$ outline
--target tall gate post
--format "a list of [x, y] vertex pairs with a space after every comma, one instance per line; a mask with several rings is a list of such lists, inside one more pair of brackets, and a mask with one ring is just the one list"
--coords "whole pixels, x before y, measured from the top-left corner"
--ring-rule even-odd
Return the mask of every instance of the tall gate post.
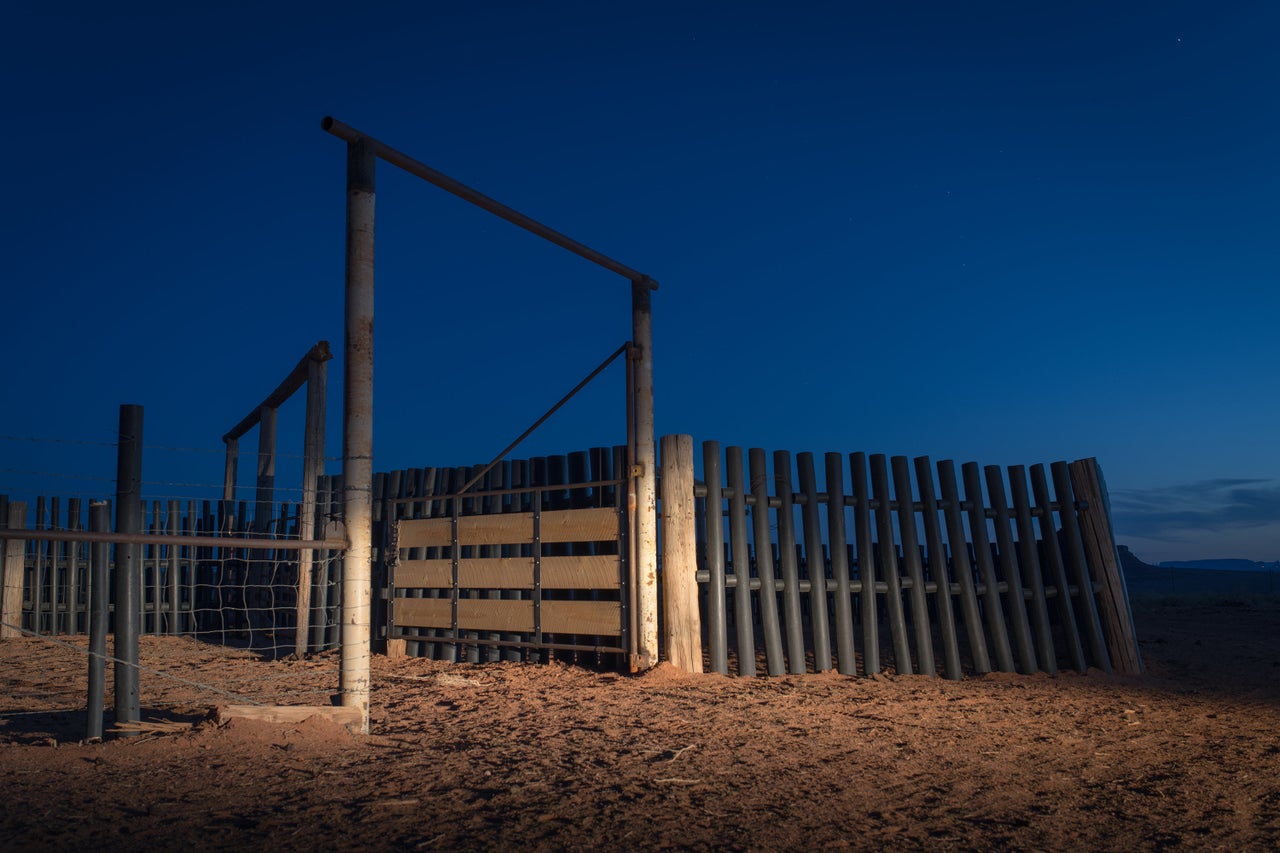
[[633, 480], [634, 538], [636, 559], [634, 601], [637, 614], [638, 635], [635, 639], [636, 660], [632, 661], [632, 669], [646, 669], [657, 664], [659, 657], [658, 639], [656, 450], [655, 441], [651, 306], [652, 282], [646, 278], [632, 280], [633, 343], [638, 351], [634, 369], [635, 393], [635, 469], [631, 473]]
[[348, 540], [342, 575], [340, 690], [342, 705], [361, 709], [363, 733], [369, 733], [369, 718], [373, 473], [372, 410], [373, 354], [375, 153], [373, 143], [362, 137], [348, 143], [345, 307], [343, 471], [344, 518]]

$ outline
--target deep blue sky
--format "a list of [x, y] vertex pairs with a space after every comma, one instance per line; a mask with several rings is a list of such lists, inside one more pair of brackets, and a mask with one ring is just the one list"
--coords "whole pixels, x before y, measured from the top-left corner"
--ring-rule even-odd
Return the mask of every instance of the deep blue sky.
[[[379, 3], [353, 4], [26, 4], [6, 10], [0, 43], [4, 101], [4, 354], [0, 434], [42, 441], [0, 440], [0, 493], [111, 494], [112, 448], [47, 441], [112, 442], [120, 402], [146, 405], [148, 494], [204, 497], [221, 476], [220, 438], [317, 340], [342, 341], [344, 145], [318, 128], [328, 113], [660, 280], [654, 303], [658, 430], [762, 448], [883, 452], [1006, 465], [1098, 456], [1110, 485], [1121, 540], [1146, 559], [1280, 558], [1280, 400], [1276, 393], [1280, 200], [1280, 7], [1264, 3], [559, 3]], [[485, 462], [630, 334], [628, 283], [384, 164], [378, 172], [376, 468]], [[622, 441], [620, 368], [533, 438], [520, 456]], [[282, 453], [301, 453], [301, 401], [282, 411]], [[339, 455], [341, 359], [331, 365], [330, 455]]]

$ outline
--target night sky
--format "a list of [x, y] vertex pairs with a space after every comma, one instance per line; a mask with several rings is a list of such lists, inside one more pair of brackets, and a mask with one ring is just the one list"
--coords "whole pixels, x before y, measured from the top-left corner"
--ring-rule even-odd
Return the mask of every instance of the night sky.
[[[0, 28], [0, 70], [4, 84], [4, 379], [0, 383], [0, 493], [111, 496], [119, 403], [144, 404], [147, 496], [213, 497], [222, 472], [220, 437], [268, 393], [316, 340], [331, 340], [329, 455], [340, 454], [345, 145], [319, 128], [329, 114], [659, 280], [653, 299], [658, 431], [771, 449], [883, 453], [1008, 465], [1097, 456], [1110, 486], [1119, 540], [1147, 560], [1280, 557], [1280, 400], [1274, 383], [1280, 313], [1280, 5], [1254, 2], [888, 3], [372, 3], [10, 4]], [[631, 334], [629, 283], [383, 163], [378, 178], [375, 469], [486, 462]], [[624, 441], [621, 366], [614, 367], [516, 453], [523, 458]], [[281, 410], [281, 454], [301, 454], [302, 399]], [[285, 459], [281, 487], [299, 476]]]

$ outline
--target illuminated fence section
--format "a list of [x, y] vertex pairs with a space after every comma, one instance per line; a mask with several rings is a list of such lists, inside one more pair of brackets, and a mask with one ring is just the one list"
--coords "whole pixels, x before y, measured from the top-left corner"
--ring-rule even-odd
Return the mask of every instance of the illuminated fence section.
[[[279, 657], [297, 650], [300, 503], [270, 504], [270, 518], [253, 518], [259, 507], [247, 502], [172, 500], [145, 502], [143, 539], [158, 540], [141, 545], [140, 633], [147, 635], [182, 635]], [[91, 592], [90, 542], [58, 537], [86, 532], [89, 501], [76, 498], [39, 497], [30, 507], [0, 495], [0, 515], [9, 527], [30, 530], [30, 538], [6, 541], [4, 566], [7, 588], [21, 589], [21, 595], [6, 596], [5, 619], [12, 631], [51, 636], [89, 633]], [[341, 550], [314, 549], [308, 647], [314, 651], [337, 645]], [[336, 510], [332, 478], [321, 477], [316, 529], [323, 531]], [[109, 545], [108, 590], [114, 589], [115, 545]], [[114, 609], [108, 611], [108, 629], [114, 630]], [[194, 544], [180, 542], [187, 536]]]
[[844, 674], [939, 674], [951, 679], [994, 671], [1055, 673], [1061, 669], [1140, 672], [1142, 667], [1107, 510], [1106, 492], [1094, 460], [1013, 467], [966, 465], [880, 455], [827, 453], [817, 460], [809, 453], [751, 451], [703, 443], [703, 482], [695, 488], [701, 514], [698, 573], [707, 670], [748, 675], [834, 670]]

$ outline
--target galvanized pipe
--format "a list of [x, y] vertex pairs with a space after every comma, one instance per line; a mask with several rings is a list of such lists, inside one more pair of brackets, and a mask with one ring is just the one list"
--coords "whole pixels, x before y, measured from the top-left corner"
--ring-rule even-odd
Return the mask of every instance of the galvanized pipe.
[[784, 617], [790, 674], [805, 674], [807, 666], [805, 648], [801, 591], [807, 591], [807, 583], [802, 585], [799, 577], [796, 535], [795, 529], [791, 455], [787, 450], [774, 451], [773, 465], [777, 512], [778, 561], [783, 584]]
[[704, 441], [703, 446], [703, 469], [707, 492], [704, 519], [704, 544], [707, 569], [707, 617], [711, 672], [728, 675], [726, 588], [724, 551], [723, 484], [721, 474], [720, 446], [718, 442]]
[[755, 505], [751, 511], [753, 540], [755, 549], [757, 573], [762, 583], [759, 604], [766, 651], [766, 666], [769, 676], [783, 675], [785, 671], [781, 628], [780, 628], [770, 525], [770, 512], [768, 506], [768, 487], [769, 481], [764, 450], [760, 448], [751, 448], [748, 453], [750, 488], [756, 498]]
[[657, 290], [657, 283], [645, 275], [515, 210], [373, 138], [331, 117], [325, 117], [320, 124], [322, 129], [349, 143], [366, 140], [377, 157], [456, 196], [617, 274], [648, 289]]
[[832, 665], [825, 566], [813, 454], [809, 452], [803, 452], [796, 455], [800, 490], [807, 498], [802, 514], [806, 560], [810, 585], [810, 617], [812, 621], [812, 630], [815, 669], [820, 672], [830, 670]]
[[[105, 694], [106, 639], [109, 601], [108, 584], [110, 550], [108, 542], [95, 542], [90, 550], [89, 655], [86, 738], [90, 740], [103, 738], [103, 717]], [[104, 501], [95, 501], [90, 504], [89, 527], [96, 532], [106, 532], [110, 526], [110, 505]]]
[[903, 585], [899, 572], [893, 524], [886, 457], [882, 454], [872, 454], [869, 458], [872, 490], [879, 504], [875, 517], [880, 559], [879, 570], [888, 586], [888, 592], [885, 598], [886, 612], [890, 628], [897, 675], [908, 675], [913, 673], [909, 638], [907, 632], [902, 593]]
[[[141, 570], [140, 549], [137, 544], [124, 544], [116, 548], [114, 647], [115, 722], [119, 723], [140, 721], [139, 686], [139, 621], [141, 586]], [[121, 405], [120, 412], [117, 451], [116, 532], [127, 535], [140, 533], [143, 524], [141, 490], [142, 458], [143, 407], [136, 405]]]
[[864, 453], [858, 452], [849, 456], [851, 488], [854, 500], [854, 523], [859, 581], [861, 588], [859, 595], [859, 612], [863, 627], [863, 647], [864, 675], [877, 675], [880, 671], [878, 615], [876, 573], [866, 458]]
[[733, 598], [739, 676], [756, 676], [753, 614], [750, 591], [750, 560], [747, 547], [747, 530], [743, 465], [741, 447], [731, 446], [726, 449], [726, 474], [728, 483], [734, 495], [729, 501], [730, 552], [736, 584]]
[[905, 456], [895, 456], [890, 459], [890, 465], [899, 523], [899, 534], [903, 555], [902, 564], [911, 583], [909, 593], [919, 673], [932, 678], [936, 676], [935, 662], [932, 643], [932, 631], [921, 560], [916, 515], [916, 505], [912, 498], [912, 487], [908, 461]]
[[826, 453], [824, 457], [827, 492], [827, 517], [832, 571], [835, 588], [834, 614], [837, 652], [837, 667], [841, 674], [856, 675], [856, 662], [854, 638], [854, 621], [850, 583], [851, 579], [846, 536], [843, 485], [842, 456], [838, 453]]

